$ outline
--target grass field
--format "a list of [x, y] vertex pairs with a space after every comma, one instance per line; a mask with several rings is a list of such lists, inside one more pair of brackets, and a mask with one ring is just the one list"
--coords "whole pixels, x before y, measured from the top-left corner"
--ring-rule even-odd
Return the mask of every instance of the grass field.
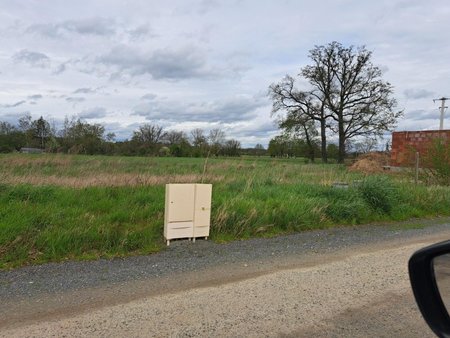
[[[167, 183], [201, 182], [204, 159], [193, 158], [157, 158], [8, 154], [0, 156], [0, 269], [67, 259], [86, 259], [150, 253], [163, 249], [164, 186]], [[408, 176], [377, 176], [365, 177], [361, 174], [349, 172], [343, 165], [306, 164], [300, 159], [252, 158], [210, 159], [204, 182], [213, 184], [213, 190], [211, 239], [220, 241], [257, 236], [271, 236], [276, 234], [342, 225], [394, 220], [450, 214], [450, 188], [418, 186], [411, 184]], [[350, 182], [349, 189], [334, 188], [333, 182]]]

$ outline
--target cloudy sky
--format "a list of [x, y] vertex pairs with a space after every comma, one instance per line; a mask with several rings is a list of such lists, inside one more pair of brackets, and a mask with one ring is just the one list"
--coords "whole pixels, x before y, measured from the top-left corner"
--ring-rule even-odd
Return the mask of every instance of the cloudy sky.
[[[373, 62], [384, 70], [384, 79], [393, 84], [400, 109], [405, 109], [405, 118], [400, 121], [397, 130], [437, 129], [439, 125], [438, 103], [433, 103], [433, 98], [450, 96], [450, 42], [447, 36], [450, 29], [450, 2], [445, 0], [407, 1], [380, 0], [376, 1], [345, 0], [333, 1], [269, 0], [127, 1], [98, 0], [94, 1], [0, 0], [0, 121], [16, 122], [18, 117], [28, 112], [35, 118], [42, 116], [58, 125], [67, 116], [78, 116], [89, 122], [104, 124], [108, 132], [115, 132], [118, 139], [129, 138], [133, 130], [142, 123], [155, 123], [170, 129], [182, 130], [222, 128], [228, 136], [239, 139], [245, 147], [259, 143], [266, 144], [278, 132], [270, 116], [271, 104], [266, 95], [268, 86], [288, 74], [295, 75], [308, 61], [308, 50], [335, 40], [345, 45], [364, 45], [373, 52]], [[446, 113], [445, 127], [450, 129], [450, 113]]]

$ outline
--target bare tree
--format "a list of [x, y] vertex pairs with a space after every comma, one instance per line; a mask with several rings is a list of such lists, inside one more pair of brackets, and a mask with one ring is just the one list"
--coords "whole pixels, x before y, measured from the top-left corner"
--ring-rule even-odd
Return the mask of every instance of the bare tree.
[[377, 148], [378, 144], [378, 139], [373, 137], [366, 137], [366, 138], [359, 140], [358, 141], [354, 143], [353, 147], [356, 153], [361, 154], [363, 154], [371, 152]]
[[[286, 134], [294, 137], [294, 139], [304, 139], [308, 148], [308, 157], [313, 163], [315, 159], [315, 152], [316, 138], [318, 134], [315, 124], [315, 121], [304, 114], [298, 114], [294, 111], [290, 111], [284, 120], [280, 121], [279, 127], [284, 130]], [[323, 162], [326, 162], [327, 158], [326, 156]]]
[[301, 74], [320, 94], [324, 99], [332, 121], [330, 125], [331, 130], [338, 134], [339, 140], [339, 151], [338, 162], [343, 163], [345, 155], [345, 145], [348, 140], [358, 136], [380, 136], [383, 132], [391, 130], [395, 127], [397, 119], [402, 116], [402, 112], [394, 110], [396, 106], [396, 100], [392, 98], [393, 88], [391, 84], [381, 79], [382, 71], [371, 63], [372, 53], [363, 46], [356, 48], [354, 46], [346, 47], [337, 42], [333, 42], [325, 46], [317, 46], [311, 50], [309, 56], [314, 63], [303, 68]]
[[237, 140], [233, 139], [232, 139], [225, 141], [225, 143], [223, 145], [223, 154], [226, 156], [240, 156], [241, 143]]
[[218, 128], [210, 130], [208, 137], [209, 145], [209, 152], [217, 156], [219, 153], [225, 141], [225, 134], [221, 129]]
[[[273, 108], [272, 115], [276, 115], [283, 121], [288, 118], [305, 123], [309, 120], [318, 122], [320, 127], [322, 160], [326, 162], [327, 158], [326, 149], [326, 134], [328, 129], [337, 134], [339, 138], [339, 152], [338, 161], [342, 163], [345, 156], [345, 146], [351, 138], [362, 136], [378, 136], [387, 131], [391, 130], [395, 127], [397, 119], [402, 116], [402, 112], [394, 110], [396, 106], [396, 100], [392, 98], [393, 88], [391, 84], [381, 79], [382, 72], [379, 68], [373, 65], [371, 61], [372, 53], [363, 47], [345, 47], [336, 41], [324, 46], [316, 46], [309, 54], [312, 64], [301, 69], [300, 76], [307, 80], [310, 86], [309, 90], [303, 91], [295, 89], [293, 77], [287, 76], [279, 83], [271, 85], [268, 92], [273, 101]], [[288, 115], [278, 116], [285, 113]]]
[[194, 147], [199, 147], [204, 144], [207, 143], [207, 139], [205, 135], [203, 130], [199, 128], [197, 128], [191, 131], [191, 133], [192, 143]]
[[311, 126], [318, 122], [320, 131], [321, 145], [321, 157], [323, 162], [327, 163], [327, 136], [326, 132], [327, 126], [327, 120], [330, 116], [326, 109], [324, 96], [320, 91], [315, 88], [309, 91], [302, 91], [295, 88], [295, 79], [288, 75], [279, 83], [273, 84], [269, 87], [269, 94], [273, 101], [272, 116], [276, 115], [280, 126], [284, 124], [292, 125], [299, 121], [305, 126]]
[[163, 127], [156, 125], [148, 124], [144, 124], [138, 128], [138, 130], [133, 132], [133, 136], [132, 138], [133, 140], [153, 146], [161, 142], [165, 134]]
[[187, 137], [187, 135], [182, 131], [169, 131], [165, 134], [164, 139], [164, 140], [167, 144], [171, 145], [180, 144], [186, 142], [188, 142]]

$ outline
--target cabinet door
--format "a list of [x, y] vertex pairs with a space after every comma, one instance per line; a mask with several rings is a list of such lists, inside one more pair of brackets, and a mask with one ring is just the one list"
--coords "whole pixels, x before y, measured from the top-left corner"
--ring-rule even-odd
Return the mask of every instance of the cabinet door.
[[196, 184], [195, 193], [195, 208], [194, 223], [194, 227], [201, 227], [208, 226], [209, 228], [210, 223], [211, 211], [211, 207], [212, 185], [210, 184]]
[[194, 217], [194, 208], [195, 184], [167, 184], [166, 187], [166, 222], [184, 222], [193, 221]]

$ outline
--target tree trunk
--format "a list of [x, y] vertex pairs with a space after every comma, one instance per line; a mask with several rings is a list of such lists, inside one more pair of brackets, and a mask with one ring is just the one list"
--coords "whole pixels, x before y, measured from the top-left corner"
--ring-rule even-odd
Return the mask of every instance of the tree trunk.
[[339, 130], [339, 146], [338, 159], [338, 163], [344, 163], [345, 155], [345, 143], [344, 124], [340, 120], [338, 124]]
[[320, 121], [321, 129], [321, 153], [322, 161], [323, 163], [327, 163], [327, 152], [326, 133], [326, 123], [325, 119], [324, 119]]

